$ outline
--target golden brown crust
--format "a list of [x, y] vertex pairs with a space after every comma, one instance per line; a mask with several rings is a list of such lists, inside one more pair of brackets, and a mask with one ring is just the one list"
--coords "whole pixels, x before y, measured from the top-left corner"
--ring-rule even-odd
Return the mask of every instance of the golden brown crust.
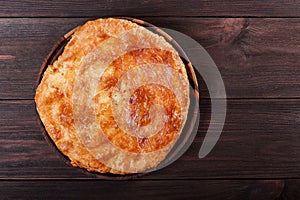
[[[139, 172], [154, 167], [165, 157], [178, 137], [186, 120], [189, 103], [188, 94], [188, 81], [184, 66], [174, 49], [161, 38], [134, 23], [125, 20], [109, 18], [90, 21], [77, 29], [58, 60], [48, 67], [44, 74], [41, 82], [36, 91], [36, 106], [41, 119], [48, 133], [61, 152], [70, 158], [72, 165], [84, 168], [90, 171], [118, 173], [118, 174]], [[136, 41], [146, 37], [148, 41], [143, 41], [143, 45], [151, 45], [147, 48], [133, 49], [120, 55], [105, 67], [102, 54], [107, 49], [106, 44], [117, 44], [118, 41], [122, 41], [128, 30], [132, 34], [136, 34]], [[77, 105], [76, 100], [81, 95], [73, 91], [88, 86], [80, 84], [80, 77], [86, 76], [92, 79], [96, 72], [91, 73], [92, 75], [87, 74], [90, 66], [102, 67], [102, 64], [105, 68], [99, 80], [95, 92], [90, 98], [94, 105], [89, 105], [84, 100]], [[145, 71], [150, 70], [148, 64], [158, 67], [152, 78], [146, 78], [141, 81], [150, 81], [150, 84], [140, 86], [131, 92], [122, 90], [123, 86], [119, 83], [121, 79], [132, 85], [136, 82], [124, 79], [124, 74], [130, 74], [137, 79], [140, 73], [137, 69], [140, 65]], [[92, 129], [86, 125], [82, 130], [89, 128], [94, 131], [91, 136], [78, 133], [82, 124], [80, 120], [87, 113], [77, 112], [81, 109], [95, 110], [99, 131], [91, 122]], [[131, 123], [136, 127], [147, 127], [141, 131], [142, 137], [128, 132], [133, 130], [124, 122], [121, 115], [128, 115], [132, 118]], [[128, 112], [123, 110], [123, 105], [111, 95], [123, 94], [130, 96], [128, 107]], [[160, 112], [161, 107], [157, 108], [158, 113], [164, 113], [163, 124], [157, 120], [150, 120], [158, 114], [151, 112], [152, 107], [159, 104], [165, 110]], [[159, 84], [153, 84], [153, 80], [165, 77], [167, 72], [172, 75], [176, 73], [177, 75], [166, 82], [160, 80]], [[136, 166], [119, 167], [119, 162], [132, 159]], [[103, 134], [102, 143], [98, 137], [92, 144], [87, 138], [93, 138], [93, 135]], [[160, 131], [151, 135], [146, 135], [153, 125]], [[118, 147], [108, 152], [101, 150], [112, 145]], [[151, 159], [146, 156], [141, 158], [135, 154], [152, 154]], [[133, 41], [133, 45], [139, 45]], [[170, 67], [169, 72], [166, 66]], [[120, 34], [124, 35], [118, 38]]]

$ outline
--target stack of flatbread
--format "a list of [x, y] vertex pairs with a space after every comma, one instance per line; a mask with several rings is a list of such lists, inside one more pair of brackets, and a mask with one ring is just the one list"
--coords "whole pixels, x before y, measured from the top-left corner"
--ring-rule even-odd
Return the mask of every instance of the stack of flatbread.
[[35, 98], [37, 110], [47, 132], [60, 151], [70, 159], [72, 165], [96, 172], [105, 173], [127, 174], [144, 172], [156, 167], [163, 161], [174, 145], [181, 133], [187, 118], [189, 103], [189, 84], [185, 67], [176, 50], [162, 37], [133, 22], [124, 19], [107, 18], [90, 21], [76, 29], [63, 52], [54, 63], [48, 66], [37, 89]]

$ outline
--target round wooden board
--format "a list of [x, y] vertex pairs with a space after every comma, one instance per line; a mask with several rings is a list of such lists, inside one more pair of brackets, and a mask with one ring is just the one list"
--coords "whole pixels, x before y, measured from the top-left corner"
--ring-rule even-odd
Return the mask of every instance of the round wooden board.
[[[172, 162], [176, 160], [180, 157], [178, 149], [185, 149], [184, 152], [189, 147], [193, 140], [196, 134], [198, 128], [197, 123], [200, 119], [199, 108], [199, 91], [197, 78], [193, 67], [188, 57], [184, 51], [174, 39], [169, 35], [161, 29], [147, 22], [138, 19], [126, 17], [117, 17], [115, 18], [125, 19], [147, 28], [151, 31], [165, 38], [178, 52], [186, 68], [191, 88], [190, 91], [190, 97], [191, 103], [189, 109], [187, 121], [181, 134], [175, 145], [162, 163], [165, 165], [171, 164]], [[77, 27], [72, 30], [63, 36], [53, 47], [50, 53], [46, 57], [43, 62], [41, 66], [37, 81], [36, 87], [38, 86], [42, 79], [44, 73], [48, 66], [54, 63], [62, 53], [67, 43], [68, 43]], [[150, 173], [148, 172], [135, 174], [117, 175], [119, 174], [104, 173], [90, 172], [84, 169], [78, 168], [81, 172], [86, 174], [90, 177], [96, 177], [101, 179], [110, 180], [124, 180], [133, 179], [144, 175]], [[43, 124], [39, 118], [39, 123], [44, 137], [51, 147], [56, 151], [57, 151], [63, 161], [69, 165], [73, 167], [70, 163], [69, 158], [62, 153], [56, 146], [47, 132]]]

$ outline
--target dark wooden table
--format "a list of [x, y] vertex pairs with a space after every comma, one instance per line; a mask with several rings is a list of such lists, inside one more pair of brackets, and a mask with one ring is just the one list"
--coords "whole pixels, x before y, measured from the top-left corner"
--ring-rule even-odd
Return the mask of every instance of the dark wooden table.
[[[80, 198], [85, 197], [105, 199], [113, 198], [118, 199], [132, 198], [151, 199], [285, 199], [300, 199], [300, 1], [242, 0], [219, 1], [213, 0], [196, 1], [154, 0], [135, 1], [131, 0], [82, 1], [25, 1], [0, 1], [0, 199], [19, 198], [33, 199], [56, 198], [62, 199], [67, 197]], [[109, 16], [128, 16], [142, 19], [161, 27], [169, 28], [185, 33], [199, 42], [210, 54], [218, 66], [224, 81], [227, 93], [228, 109], [224, 130], [219, 141], [211, 153], [203, 159], [198, 159], [198, 153], [210, 121], [209, 96], [204, 86], [200, 89], [201, 97], [200, 108], [202, 117], [197, 135], [192, 145], [181, 158], [166, 168], [129, 181], [105, 181], [66, 164], [59, 154], [47, 143], [40, 130], [34, 101], [35, 85], [42, 62], [53, 46], [66, 32], [87, 20]]]

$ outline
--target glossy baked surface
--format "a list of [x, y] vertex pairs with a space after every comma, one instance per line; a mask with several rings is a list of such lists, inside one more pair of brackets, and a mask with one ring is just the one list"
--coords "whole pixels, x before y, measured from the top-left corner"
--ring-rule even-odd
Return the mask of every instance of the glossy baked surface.
[[90, 21], [77, 29], [58, 60], [48, 67], [44, 74], [41, 82], [37, 89], [35, 99], [39, 115], [48, 133], [56, 145], [71, 161], [72, 165], [81, 167], [90, 171], [118, 173], [118, 174], [143, 172], [148, 169], [156, 167], [166, 156], [178, 138], [186, 121], [189, 104], [189, 85], [184, 65], [179, 56], [172, 46], [161, 37], [136, 24], [126, 20], [120, 19], [107, 18]]

